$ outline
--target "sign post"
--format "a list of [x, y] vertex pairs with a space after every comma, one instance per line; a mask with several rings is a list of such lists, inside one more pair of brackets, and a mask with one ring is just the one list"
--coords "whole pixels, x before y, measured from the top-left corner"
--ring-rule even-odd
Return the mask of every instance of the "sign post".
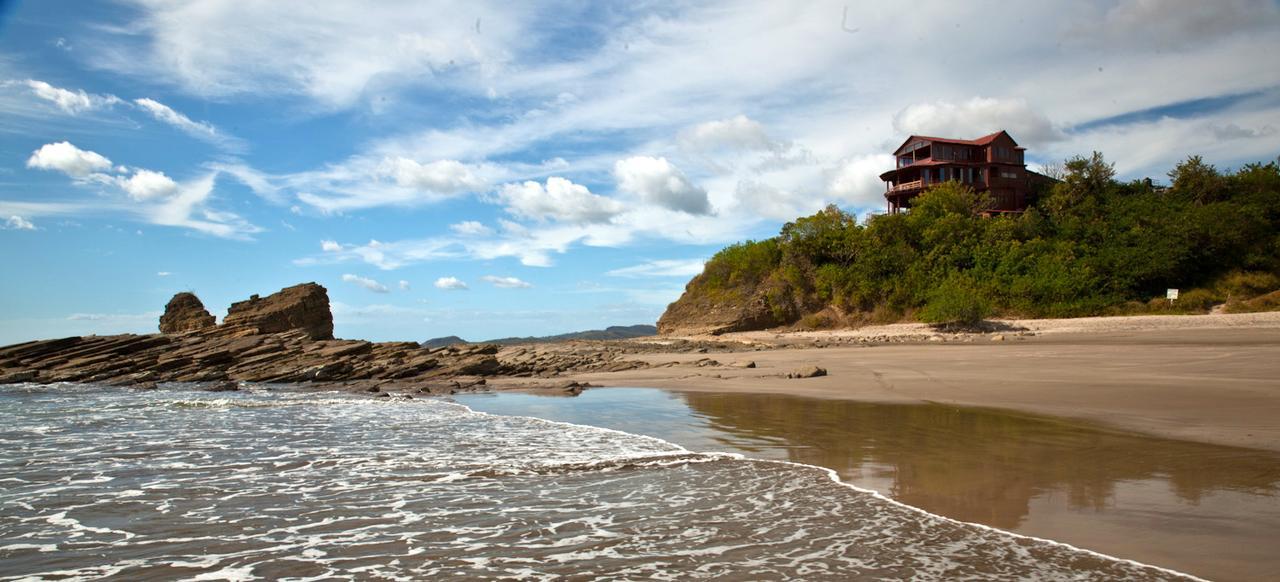
[[1167, 298], [1171, 304], [1178, 299], [1179, 293], [1179, 289], [1168, 289], [1166, 294]]

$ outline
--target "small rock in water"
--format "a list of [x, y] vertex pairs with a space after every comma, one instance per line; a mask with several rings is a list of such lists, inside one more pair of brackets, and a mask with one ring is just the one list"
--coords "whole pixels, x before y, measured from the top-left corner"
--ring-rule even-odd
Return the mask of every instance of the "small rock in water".
[[803, 368], [797, 369], [787, 374], [787, 378], [796, 379], [818, 377], [827, 375], [827, 371], [823, 368], [816, 366], [811, 366]]
[[240, 389], [238, 384], [233, 381], [224, 381], [215, 383], [204, 389], [209, 392], [222, 392], [237, 391]]

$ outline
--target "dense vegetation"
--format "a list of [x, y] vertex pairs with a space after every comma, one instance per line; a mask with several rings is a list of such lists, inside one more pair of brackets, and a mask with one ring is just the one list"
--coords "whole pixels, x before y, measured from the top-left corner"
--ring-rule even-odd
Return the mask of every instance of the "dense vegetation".
[[[762, 299], [778, 323], [799, 323], [809, 327], [911, 318], [938, 323], [971, 323], [992, 315], [1055, 317], [1152, 312], [1200, 312], [1224, 302], [1228, 311], [1277, 309], [1280, 300], [1280, 176], [1278, 164], [1251, 164], [1233, 172], [1222, 172], [1194, 156], [1170, 171], [1171, 187], [1155, 187], [1150, 181], [1118, 182], [1112, 166], [1096, 153], [1066, 161], [1059, 181], [1036, 193], [1032, 207], [1020, 215], [983, 217], [990, 200], [955, 182], [935, 186], [915, 199], [910, 213], [872, 217], [864, 225], [834, 206], [784, 225], [778, 237], [733, 245], [716, 254], [688, 290], [719, 301]], [[1172, 304], [1164, 299], [1166, 288], [1183, 289], [1180, 299]]]

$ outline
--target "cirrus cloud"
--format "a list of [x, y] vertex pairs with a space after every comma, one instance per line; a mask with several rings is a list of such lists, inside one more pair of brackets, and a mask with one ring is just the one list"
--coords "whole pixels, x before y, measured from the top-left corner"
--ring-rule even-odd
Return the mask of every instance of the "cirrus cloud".
[[28, 79], [24, 82], [37, 97], [51, 102], [64, 112], [73, 115], [88, 111], [105, 108], [122, 101], [114, 95], [100, 95], [90, 94], [82, 89], [75, 91], [53, 86], [46, 82], [32, 79]]
[[504, 277], [488, 275], [481, 277], [481, 280], [491, 283], [494, 286], [500, 288], [517, 289], [532, 288], [532, 284], [515, 277]]

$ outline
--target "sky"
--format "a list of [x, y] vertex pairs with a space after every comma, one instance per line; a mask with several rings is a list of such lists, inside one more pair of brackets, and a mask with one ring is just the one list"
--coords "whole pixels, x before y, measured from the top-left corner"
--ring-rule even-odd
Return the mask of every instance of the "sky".
[[0, 1], [0, 344], [92, 333], [154, 332], [164, 303], [177, 291], [194, 291], [219, 319], [231, 302], [311, 280], [328, 288], [338, 337], [418, 341], [451, 334], [474, 340], [653, 322], [715, 251], [737, 241], [772, 237], [785, 222], [832, 204], [861, 215], [885, 208], [880, 173], [893, 167], [891, 151], [911, 133], [972, 139], [1004, 128], [1026, 149], [1031, 168], [1098, 150], [1114, 163], [1120, 178], [1165, 181], [1170, 167], [1193, 153], [1222, 168], [1276, 159], [1280, 145], [1280, 7], [1275, 0], [915, 1], [908, 11], [901, 2], [490, 2], [230, 0]]

